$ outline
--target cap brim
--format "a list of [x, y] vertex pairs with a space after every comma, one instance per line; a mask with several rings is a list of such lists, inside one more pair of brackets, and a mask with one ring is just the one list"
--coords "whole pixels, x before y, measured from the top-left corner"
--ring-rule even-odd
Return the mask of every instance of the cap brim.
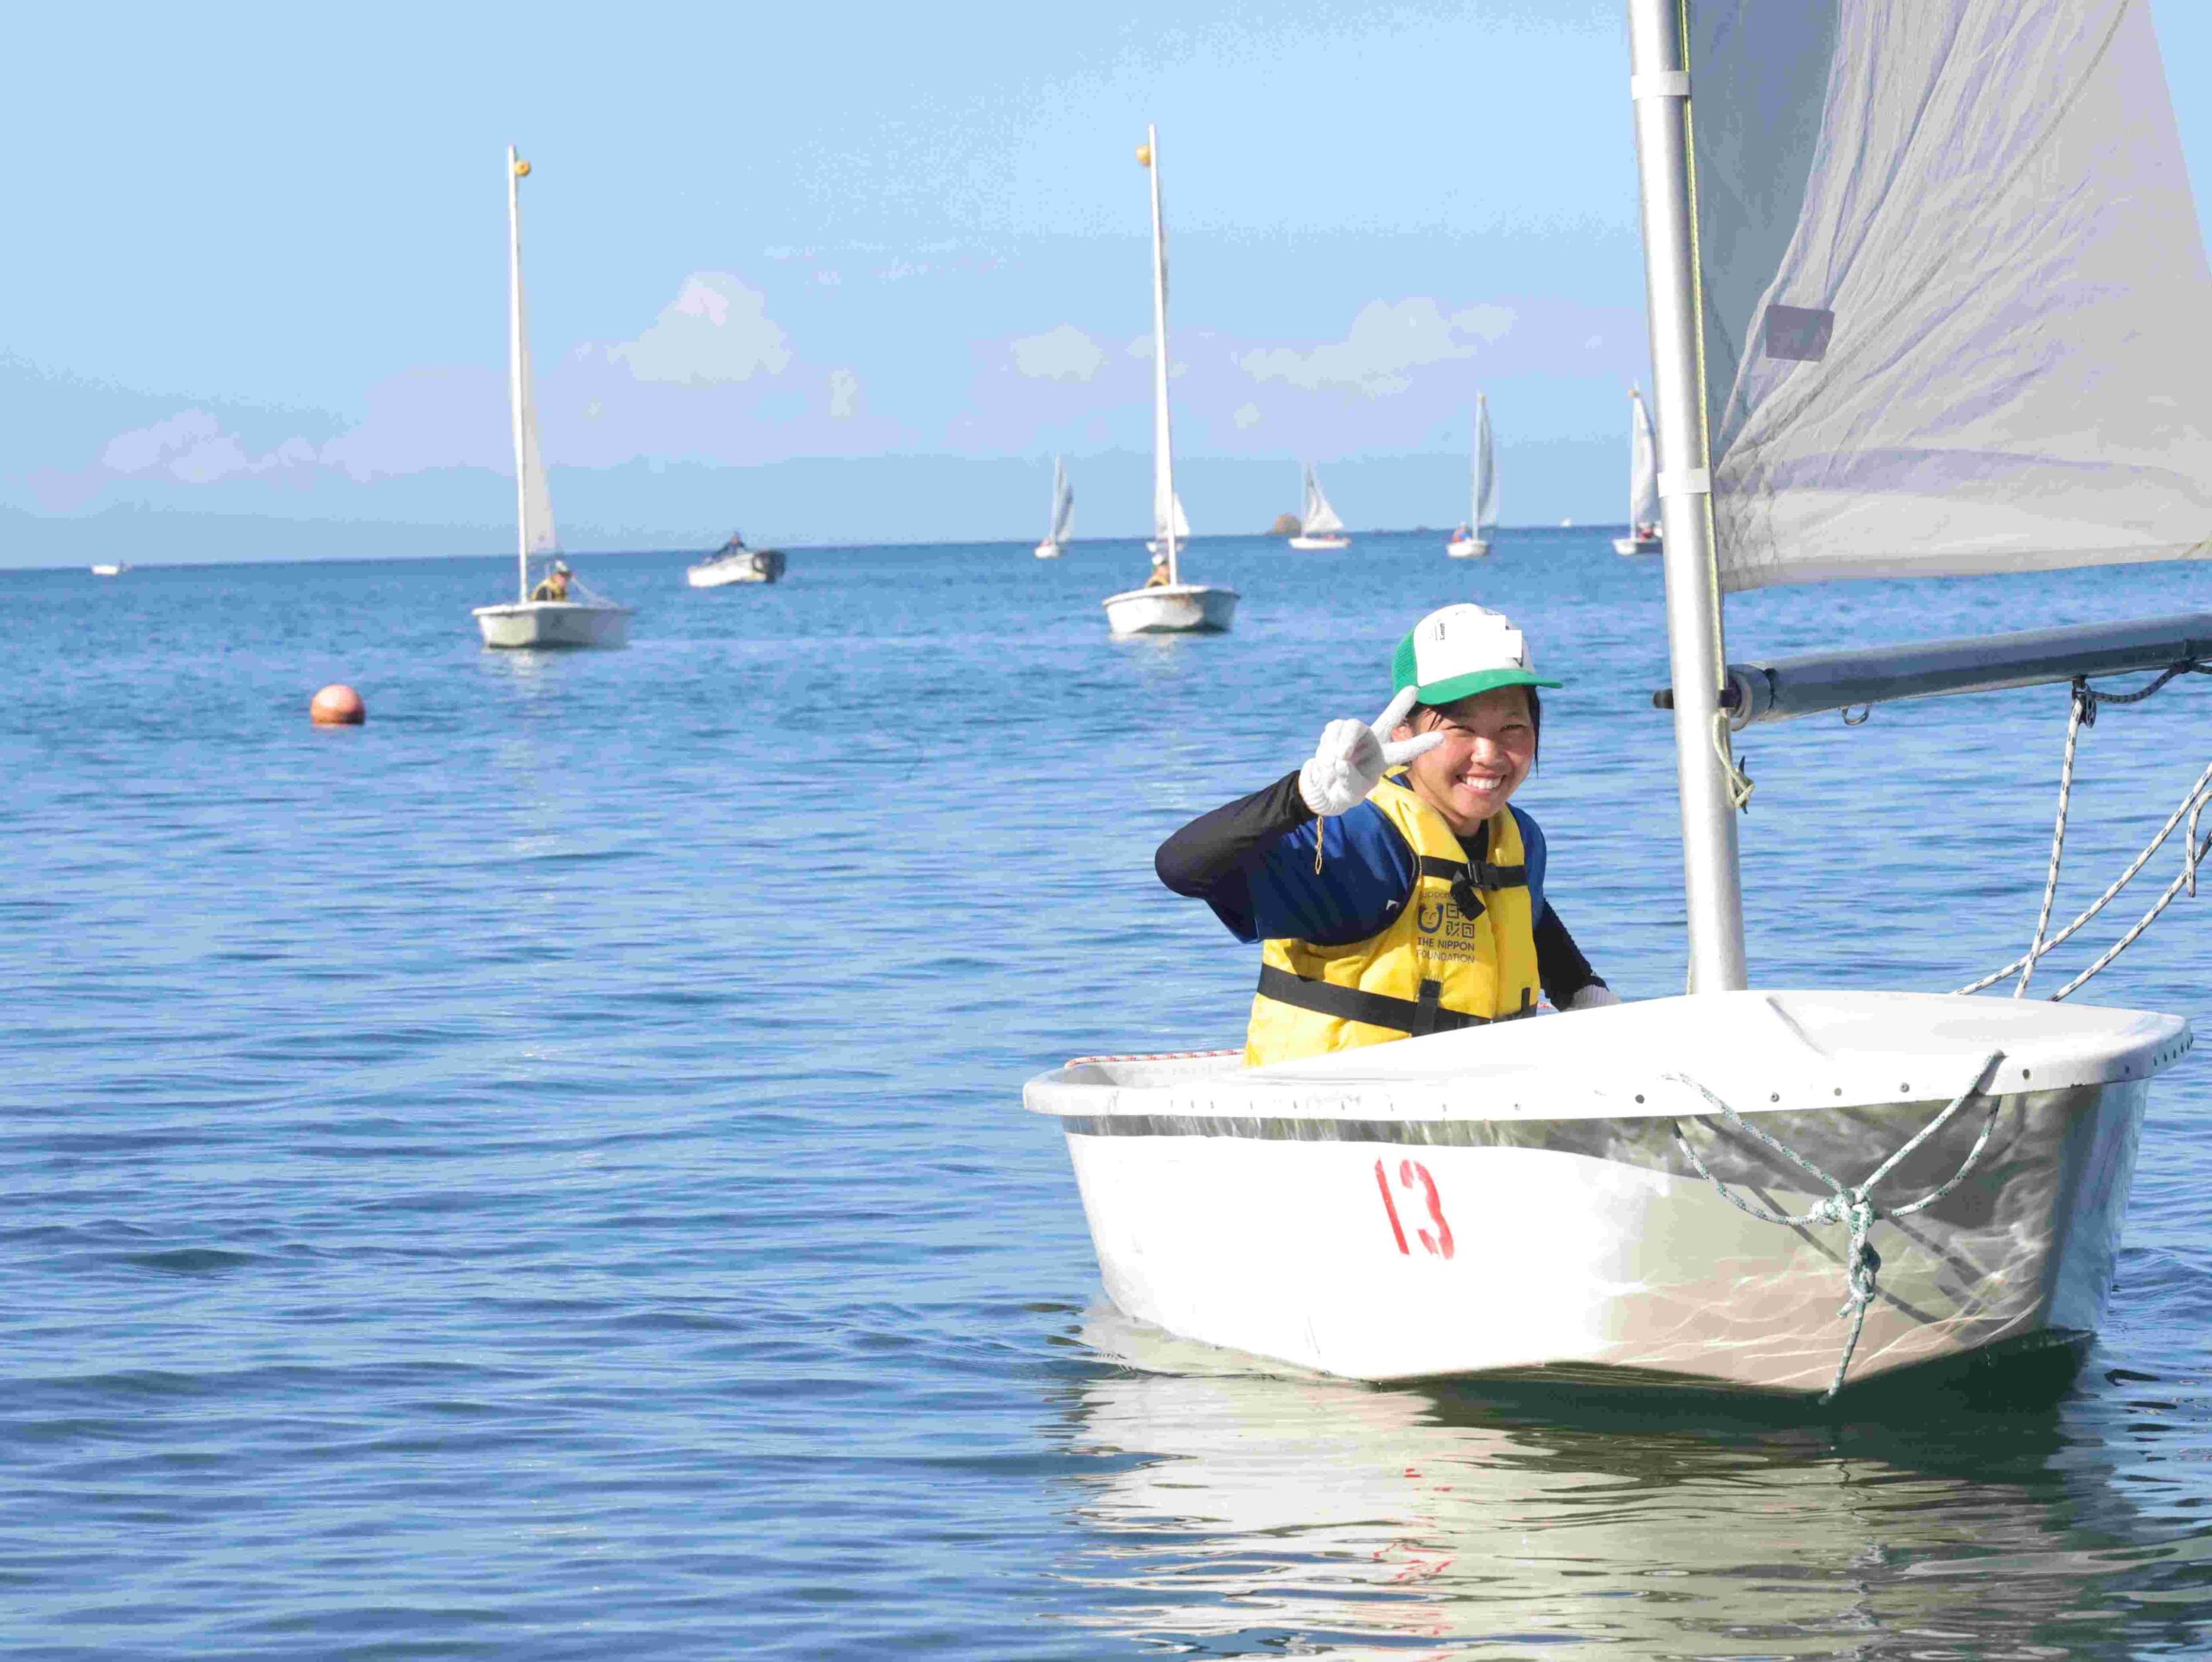
[[1562, 682], [1541, 678], [1532, 671], [1515, 667], [1475, 672], [1417, 686], [1417, 697], [1422, 704], [1433, 707], [1447, 704], [1503, 687], [1522, 686], [1560, 688]]

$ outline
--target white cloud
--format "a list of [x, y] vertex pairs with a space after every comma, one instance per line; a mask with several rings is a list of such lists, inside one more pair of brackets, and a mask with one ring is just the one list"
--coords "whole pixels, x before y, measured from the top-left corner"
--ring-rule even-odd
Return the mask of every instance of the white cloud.
[[860, 382], [855, 372], [849, 368], [840, 367], [830, 370], [827, 377], [829, 395], [829, 416], [833, 420], [846, 420], [856, 414], [860, 392]]
[[1258, 424], [1262, 418], [1262, 413], [1256, 404], [1248, 402], [1236, 409], [1233, 413], [1233, 422], [1238, 429], [1247, 429]]
[[758, 373], [779, 376], [792, 359], [785, 331], [766, 314], [765, 296], [728, 272], [702, 272], [687, 276], [676, 299], [662, 310], [657, 321], [635, 339], [607, 348], [609, 359], [626, 363], [636, 380], [696, 385], [747, 381]]
[[1479, 305], [1446, 315], [1433, 297], [1412, 297], [1394, 303], [1377, 299], [1361, 308], [1344, 340], [1322, 344], [1306, 352], [1281, 346], [1255, 349], [1236, 360], [1255, 381], [1280, 381], [1306, 390], [1345, 390], [1372, 398], [1405, 391], [1413, 384], [1408, 371], [1430, 365], [1473, 357], [1483, 346], [1501, 339], [1511, 327], [1515, 314], [1505, 306]]
[[1009, 345], [1017, 371], [1026, 377], [1090, 382], [1106, 364], [1106, 352], [1090, 335], [1069, 324], [1063, 324], [1040, 334], [1014, 339]]
[[[1154, 344], [1151, 335], [1142, 335], [1131, 339], [1126, 350], [1128, 356], [1149, 364], [1154, 358]], [[1171, 379], [1182, 377], [1188, 371], [1189, 365], [1186, 362], [1171, 359], [1169, 372]]]
[[[512, 473], [513, 465], [507, 389], [503, 368], [430, 366], [407, 371], [369, 389], [364, 419], [321, 447], [317, 460], [359, 482], [445, 467], [476, 466]], [[549, 406], [541, 386], [538, 407], [542, 415]]]
[[217, 417], [203, 409], [188, 409], [150, 426], [115, 435], [103, 448], [99, 465], [110, 473], [131, 476], [161, 473], [189, 485], [207, 484], [242, 473], [261, 473], [283, 468], [315, 464], [317, 449], [302, 437], [291, 437], [262, 455], [251, 454], [238, 435], [226, 429]]

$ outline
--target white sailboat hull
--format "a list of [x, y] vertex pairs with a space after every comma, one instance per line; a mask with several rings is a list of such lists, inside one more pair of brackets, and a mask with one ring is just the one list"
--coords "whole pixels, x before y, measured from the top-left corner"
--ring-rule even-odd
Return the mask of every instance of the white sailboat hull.
[[1475, 538], [1454, 538], [1447, 543], [1446, 552], [1448, 556], [1455, 559], [1487, 557], [1491, 550], [1487, 541]]
[[1034, 557], [1040, 560], [1055, 559], [1060, 557], [1064, 551], [1063, 545], [1050, 539], [1039, 542], [1033, 552]]
[[1847, 1335], [1842, 1225], [1783, 1227], [1738, 1211], [1682, 1158], [1673, 1136], [1677, 1121], [1713, 1170], [1768, 1209], [1804, 1213], [1827, 1191], [1714, 1119], [1703, 1098], [1666, 1075], [1689, 1073], [1770, 1132], [1849, 1183], [1861, 1181], [1973, 1081], [1992, 1050], [2004, 1050], [1988, 1097], [1974, 1098], [1875, 1192], [1896, 1207], [1933, 1191], [1958, 1169], [1986, 1120], [1991, 1139], [1966, 1182], [1918, 1215], [1873, 1224], [1880, 1281], [1849, 1370], [1854, 1382], [2001, 1345], [2078, 1342], [2102, 1319], [2150, 1076], [2188, 1048], [2188, 1025], [2176, 1018], [1921, 995], [1748, 993], [1666, 999], [1420, 1039], [1264, 1070], [1243, 1070], [1236, 1057], [1081, 1062], [1031, 1083], [1027, 1104], [1062, 1121], [1108, 1294], [1125, 1313], [1176, 1335], [1343, 1377], [1375, 1381], [1449, 1376], [1536, 1376], [1817, 1394], [1830, 1387]]
[[1338, 551], [1349, 549], [1351, 541], [1348, 536], [1334, 535], [1301, 535], [1287, 538], [1288, 545], [1293, 549], [1309, 551]]
[[1222, 632], [1230, 630], [1239, 596], [1236, 591], [1224, 587], [1186, 584], [1172, 584], [1128, 591], [1107, 597], [1103, 603], [1112, 635], [1123, 636], [1143, 633]]
[[563, 601], [525, 601], [474, 608], [486, 646], [497, 648], [619, 647], [626, 644], [632, 610], [623, 606]]
[[1626, 556], [1656, 555], [1663, 552], [1663, 540], [1659, 537], [1643, 537], [1631, 536], [1614, 539], [1612, 544], [1616, 553]]
[[785, 557], [780, 551], [770, 549], [744, 550], [711, 559], [687, 568], [687, 583], [694, 588], [709, 588], [736, 584], [772, 583], [779, 579], [785, 568]]

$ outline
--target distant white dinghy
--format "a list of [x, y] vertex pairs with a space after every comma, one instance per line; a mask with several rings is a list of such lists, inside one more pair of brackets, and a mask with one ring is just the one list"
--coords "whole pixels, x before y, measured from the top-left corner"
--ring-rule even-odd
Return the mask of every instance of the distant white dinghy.
[[1495, 526], [1498, 511], [1499, 493], [1492, 435], [1485, 396], [1478, 393], [1471, 456], [1470, 518], [1446, 543], [1449, 558], [1480, 558], [1491, 553], [1486, 533]]
[[1314, 469], [1310, 464], [1304, 466], [1302, 480], [1303, 503], [1300, 531], [1287, 539], [1289, 548], [1306, 551], [1342, 551], [1351, 545], [1343, 521], [1324, 494]]
[[734, 534], [715, 555], [687, 568], [687, 585], [696, 588], [710, 588], [741, 584], [767, 584], [779, 580], [786, 568], [786, 557], [781, 550], [748, 549], [741, 534]]
[[[1187, 543], [1192, 536], [1191, 525], [1179, 493], [1171, 493], [1172, 508], [1170, 520], [1174, 541], [1179, 547]], [[1147, 553], [1161, 553], [1166, 545], [1167, 530], [1156, 523], [1154, 536], [1146, 542]]]
[[92, 574], [103, 577], [116, 577], [130, 571], [132, 568], [126, 562], [93, 564], [89, 568]]
[[1629, 536], [1613, 540], [1615, 552], [1623, 555], [1656, 555], [1663, 551], [1656, 473], [1656, 449], [1649, 412], [1637, 387], [1629, 391], [1631, 407]]
[[631, 611], [574, 582], [568, 597], [532, 599], [531, 556], [556, 552], [558, 543], [537, 438], [527, 343], [520, 251], [518, 185], [531, 169], [511, 145], [505, 155], [510, 232], [510, 379], [511, 410], [518, 479], [518, 581], [515, 601], [475, 608], [474, 613], [487, 648], [619, 647], [626, 644]]
[[1052, 500], [1046, 536], [1034, 548], [1034, 557], [1040, 559], [1059, 558], [1071, 537], [1074, 501], [1063, 457], [1056, 456]]
[[1145, 587], [1110, 595], [1103, 601], [1110, 631], [1116, 638], [1141, 634], [1224, 632], [1231, 626], [1238, 594], [1226, 587], [1184, 583], [1179, 570], [1180, 550], [1190, 532], [1173, 482], [1168, 394], [1169, 366], [1166, 329], [1166, 276], [1156, 129], [1148, 128], [1147, 143], [1137, 152], [1140, 162], [1148, 171], [1153, 238], [1154, 473], [1154, 507], [1155, 580]]
[[[1361, 1380], [1492, 1377], [1834, 1398], [1863, 1382], [2042, 1359], [2078, 1359], [2106, 1314], [2147, 1102], [2193, 1039], [2181, 1015], [2064, 1002], [2143, 934], [2212, 857], [2208, 769], [2118, 881], [2069, 924], [2053, 913], [2075, 750], [2101, 703], [2205, 695], [2212, 618], [2203, 613], [1731, 661], [1726, 595], [1775, 584], [2025, 572], [2205, 557], [2212, 447], [2212, 289], [2148, 8], [2125, 1], [1628, 0], [1630, 57], [1666, 530], [1667, 650], [1683, 869], [1687, 994], [1496, 1023], [1318, 980], [1344, 1018], [1413, 1036], [1248, 1069], [1238, 1053], [1083, 1056], [1030, 1082], [1024, 1100], [1064, 1133], [1107, 1291], [1123, 1312], [1179, 1336]], [[1737, 829], [1751, 789], [1732, 748], [1738, 729], [1913, 698], [2005, 693], [2040, 686], [2066, 715], [2060, 800], [2040, 915], [2020, 956], [1953, 993], [1752, 986]], [[2031, 997], [2031, 977], [2186, 825], [2190, 841], [2161, 896], [2112, 915], [2063, 986]], [[1928, 811], [1873, 755], [1834, 758], [1827, 785], [1917, 824]], [[1893, 851], [1925, 871], [1942, 849]], [[2099, 677], [2158, 676], [2101, 693]]]

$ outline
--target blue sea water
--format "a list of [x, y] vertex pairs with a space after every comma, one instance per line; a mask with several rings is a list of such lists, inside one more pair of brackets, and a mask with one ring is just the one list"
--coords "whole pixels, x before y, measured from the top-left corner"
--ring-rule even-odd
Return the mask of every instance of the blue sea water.
[[[1155, 885], [1150, 851], [1183, 818], [1292, 768], [1325, 720], [1381, 708], [1390, 646], [1421, 612], [1462, 598], [1507, 609], [1567, 688], [1548, 698], [1541, 767], [1520, 798], [1549, 832], [1553, 898], [1600, 972], [1630, 997], [1678, 990], [1683, 955], [1670, 730], [1647, 695], [1664, 678], [1659, 573], [1588, 531], [1516, 532], [1484, 563], [1446, 561], [1440, 535], [1362, 536], [1350, 555], [1294, 555], [1262, 539], [1198, 542], [1191, 574], [1243, 590], [1237, 629], [1224, 638], [1110, 642], [1096, 601], [1142, 573], [1132, 544], [1081, 544], [1055, 564], [1010, 546], [803, 551], [772, 589], [689, 592], [676, 555], [578, 560], [586, 580], [638, 608], [629, 650], [539, 657], [481, 650], [467, 611], [511, 584], [500, 560], [0, 574], [0, 1651], [11, 1657], [1455, 1656], [2125, 1657], [2212, 1649], [2212, 1270], [2206, 1255], [2212, 1087], [2197, 1059], [2155, 1088], [2108, 1331], [2063, 1397], [1796, 1417], [1286, 1380], [1218, 1353], [1155, 1346], [1106, 1308], [1058, 1132], [1020, 1107], [1021, 1082], [1074, 1052], [1233, 1044], [1255, 966], [1205, 912]], [[2024, 945], [2043, 883], [2066, 697], [2055, 688], [1758, 729], [1744, 744], [1758, 792], [1743, 827], [1751, 953], [1762, 984], [1948, 989]], [[2205, 607], [2203, 568], [1773, 591], [1731, 602], [1736, 656]], [[2212, 758], [2211, 680], [2107, 714], [2084, 740], [2063, 904], [2094, 895]], [[2208, 898], [2177, 907], [2093, 988], [2095, 1000], [2207, 1018]], [[338, 679], [365, 695], [364, 729], [310, 728], [308, 697]]]

